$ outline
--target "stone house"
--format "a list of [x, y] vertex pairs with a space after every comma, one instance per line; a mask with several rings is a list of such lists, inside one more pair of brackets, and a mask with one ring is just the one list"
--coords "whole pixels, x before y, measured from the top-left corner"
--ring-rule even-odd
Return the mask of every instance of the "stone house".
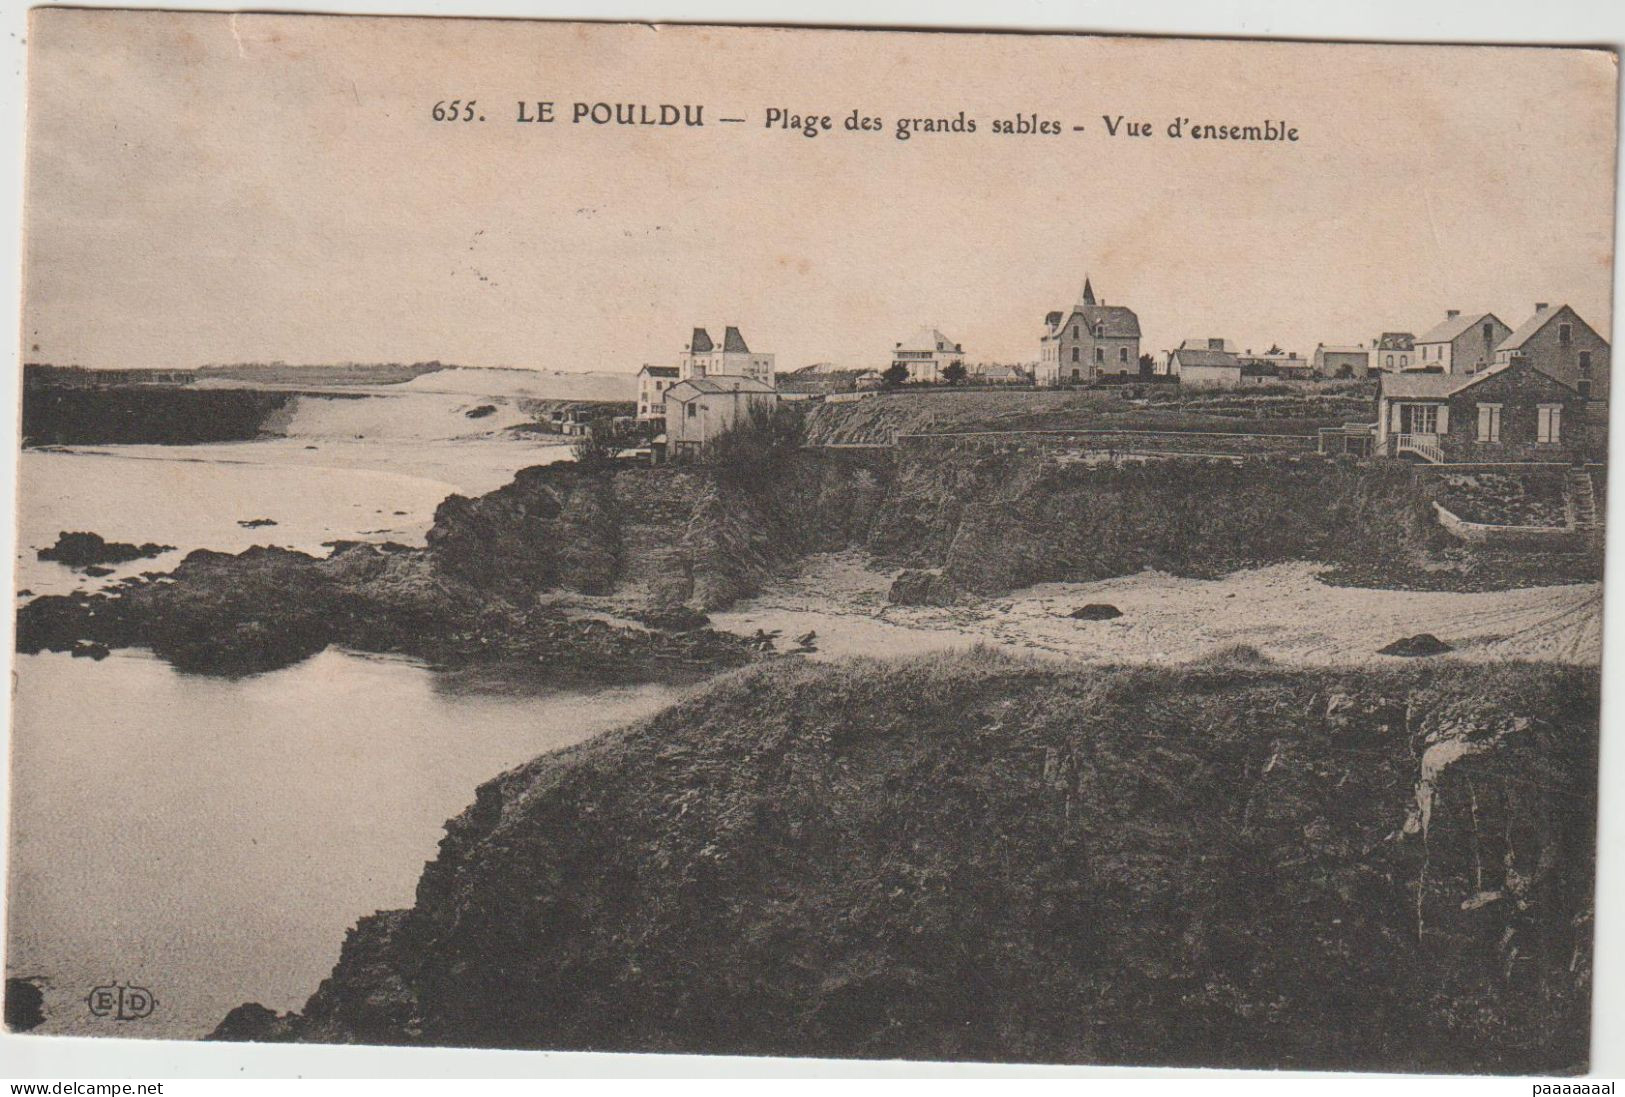
[[1244, 377], [1252, 374], [1263, 378], [1285, 380], [1307, 380], [1313, 375], [1311, 362], [1295, 353], [1276, 350], [1255, 354], [1250, 349], [1238, 356], [1243, 367]]
[[1129, 308], [1097, 302], [1091, 283], [1087, 277], [1079, 301], [1068, 311], [1056, 311], [1046, 314], [1044, 331], [1040, 340], [1040, 357], [1034, 380], [1041, 386], [1088, 383], [1108, 374], [1137, 374], [1141, 333], [1137, 315]]
[[1506, 364], [1519, 360], [1575, 389], [1581, 396], [1591, 400], [1604, 401], [1608, 400], [1610, 365], [1610, 345], [1570, 307], [1564, 304], [1552, 310], [1546, 303], [1537, 303], [1533, 316], [1497, 346], [1495, 353], [1496, 364]]
[[1494, 364], [1496, 349], [1513, 331], [1491, 312], [1463, 315], [1459, 310], [1447, 310], [1446, 319], [1414, 340], [1415, 357], [1410, 368], [1438, 370], [1448, 374], [1471, 374], [1482, 370]]
[[1382, 375], [1378, 391], [1374, 451], [1379, 456], [1405, 456], [1437, 463], [1573, 460], [1586, 454], [1590, 439], [1584, 416], [1585, 398], [1572, 388], [1521, 360], [1471, 374], [1451, 374], [1415, 371]]
[[737, 423], [755, 407], [771, 407], [780, 399], [774, 387], [752, 378], [730, 375], [680, 380], [665, 390], [666, 453], [673, 460], [690, 459], [699, 455], [706, 444]]

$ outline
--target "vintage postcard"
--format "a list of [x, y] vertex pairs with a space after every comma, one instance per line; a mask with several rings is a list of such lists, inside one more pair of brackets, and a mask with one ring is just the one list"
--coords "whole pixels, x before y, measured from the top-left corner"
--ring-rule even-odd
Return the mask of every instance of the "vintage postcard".
[[1540, 1074], [1588, 1069], [1619, 64], [1608, 50], [40, 9], [30, 26], [6, 1024], [31, 1034], [889, 1059]]

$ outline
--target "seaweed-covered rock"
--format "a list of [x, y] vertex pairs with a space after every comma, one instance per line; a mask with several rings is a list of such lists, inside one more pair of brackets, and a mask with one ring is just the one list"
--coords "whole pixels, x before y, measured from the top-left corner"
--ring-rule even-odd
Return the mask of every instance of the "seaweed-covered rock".
[[1436, 655], [1454, 650], [1452, 646], [1442, 641], [1431, 633], [1422, 633], [1395, 641], [1378, 650], [1378, 654], [1412, 657], [1420, 657]]
[[932, 569], [906, 569], [896, 576], [889, 591], [889, 602], [898, 605], [951, 605], [958, 600], [958, 593], [951, 582], [940, 571]]
[[174, 546], [164, 545], [151, 542], [139, 545], [123, 542], [109, 542], [95, 532], [73, 532], [63, 531], [54, 545], [38, 550], [37, 557], [41, 560], [58, 562], [71, 567], [88, 569], [90, 566], [126, 562], [137, 559], [154, 557], [173, 550]]

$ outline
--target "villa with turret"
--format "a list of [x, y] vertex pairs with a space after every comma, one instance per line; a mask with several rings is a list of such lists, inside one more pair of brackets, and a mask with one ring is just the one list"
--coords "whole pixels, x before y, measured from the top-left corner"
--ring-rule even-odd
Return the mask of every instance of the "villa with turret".
[[680, 355], [678, 369], [680, 381], [719, 376], [746, 377], [770, 386], [774, 384], [774, 354], [751, 351], [737, 327], [726, 326], [721, 347], [717, 346], [705, 328], [695, 327], [690, 342]]
[[1140, 327], [1136, 312], [1122, 306], [1110, 306], [1096, 298], [1090, 280], [1086, 277], [1080, 299], [1067, 311], [1052, 311], [1046, 315], [1035, 379], [1038, 385], [1050, 387], [1091, 382], [1112, 375], [1126, 376], [1137, 372], [1140, 349]]

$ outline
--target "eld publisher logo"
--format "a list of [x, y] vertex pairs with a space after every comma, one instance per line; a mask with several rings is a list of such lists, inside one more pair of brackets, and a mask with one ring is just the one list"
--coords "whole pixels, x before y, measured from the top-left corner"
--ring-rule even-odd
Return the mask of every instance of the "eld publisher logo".
[[143, 1019], [151, 1015], [156, 1005], [156, 999], [148, 989], [138, 986], [116, 983], [93, 988], [85, 998], [90, 1012], [95, 1017], [126, 1021]]

